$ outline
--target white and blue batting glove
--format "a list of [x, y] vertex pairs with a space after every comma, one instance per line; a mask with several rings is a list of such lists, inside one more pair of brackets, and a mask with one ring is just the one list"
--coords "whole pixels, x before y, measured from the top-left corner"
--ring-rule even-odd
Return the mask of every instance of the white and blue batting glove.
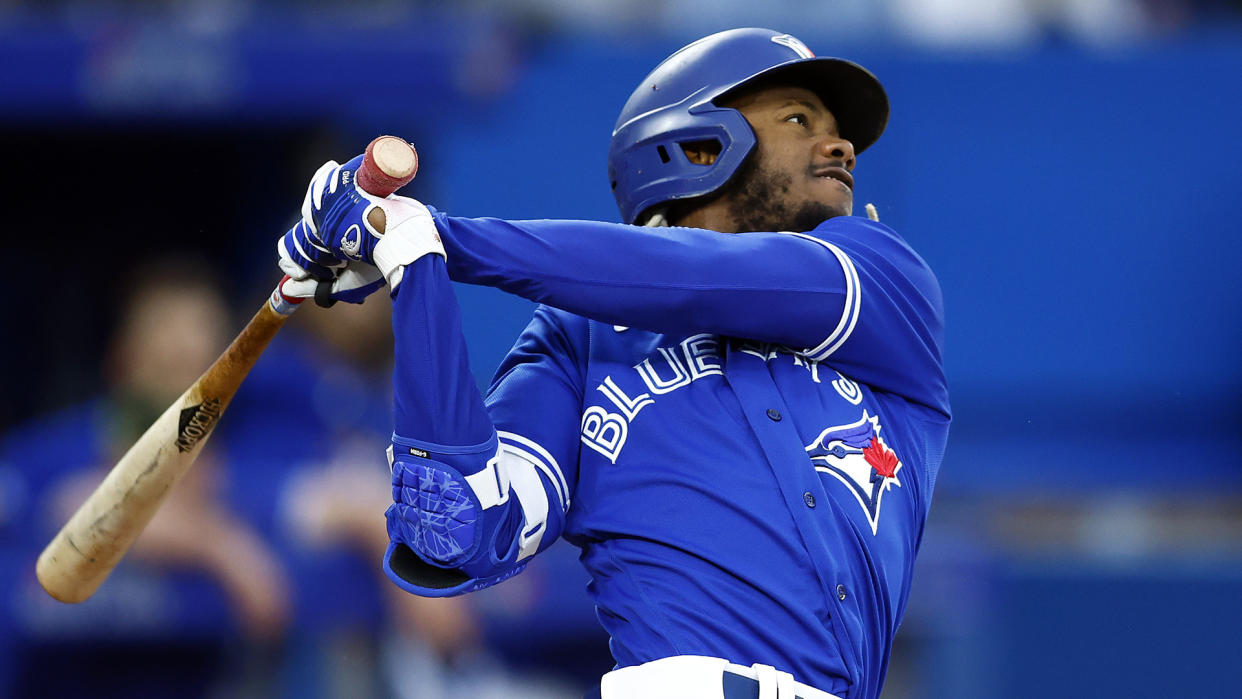
[[[292, 280], [344, 282], [332, 298], [357, 302], [386, 282], [395, 288], [400, 282], [405, 266], [429, 252], [445, 256], [443, 245], [428, 208], [414, 199], [392, 195], [386, 198], [375, 197], [356, 186], [356, 173], [364, 158], [360, 155], [342, 165], [328, 160], [312, 177], [302, 204], [302, 219], [278, 241], [279, 266]], [[375, 266], [380, 284], [374, 284], [374, 278], [359, 272], [350, 279], [342, 279], [347, 271], [355, 268], [355, 263]], [[385, 212], [385, 233], [374, 229], [367, 217], [378, 206]]]
[[351, 262], [334, 271], [334, 276], [325, 281], [301, 271], [301, 279], [289, 274], [289, 268], [283, 263], [281, 267], [288, 277], [279, 285], [280, 294], [289, 302], [313, 297], [318, 305], [327, 307], [338, 301], [359, 304], [368, 296], [383, 286], [385, 282], [381, 274], [375, 267], [359, 262]]

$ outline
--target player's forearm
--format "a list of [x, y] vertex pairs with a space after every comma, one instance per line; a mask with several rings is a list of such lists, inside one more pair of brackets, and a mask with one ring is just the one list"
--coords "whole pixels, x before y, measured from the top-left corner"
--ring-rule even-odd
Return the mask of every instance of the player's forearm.
[[526, 298], [604, 322], [664, 332], [708, 332], [810, 348], [823, 340], [826, 328], [836, 326], [847, 300], [847, 281], [841, 265], [828, 249], [800, 238], [779, 234], [728, 235], [695, 229], [646, 228], [586, 221], [511, 221], [458, 218], [436, 215], [448, 251], [450, 277], [457, 281], [496, 287]]
[[548, 506], [557, 489], [536, 464], [503, 446], [471, 374], [460, 326], [460, 315], [442, 258], [430, 255], [407, 267], [394, 295], [393, 324], [395, 340], [394, 397], [395, 428], [390, 455], [395, 503], [387, 513], [391, 545], [386, 555], [386, 573], [403, 589], [426, 597], [460, 594], [491, 585], [521, 570], [525, 560], [558, 537], [563, 521], [563, 508]]
[[468, 355], [461, 329], [460, 311], [442, 260], [437, 256], [425, 256], [408, 267], [404, 281], [393, 294], [394, 364], [394, 427], [397, 435], [448, 445], [474, 445], [490, 440], [494, 432], [469, 366]]

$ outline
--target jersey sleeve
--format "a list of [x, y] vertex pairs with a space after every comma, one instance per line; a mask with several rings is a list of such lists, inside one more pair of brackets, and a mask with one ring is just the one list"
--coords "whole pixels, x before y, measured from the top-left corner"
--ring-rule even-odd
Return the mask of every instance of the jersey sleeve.
[[486, 398], [486, 408], [497, 426], [499, 445], [507, 453], [531, 464], [552, 488], [550, 503], [557, 505], [556, 537], [563, 528], [565, 514], [570, 508], [576, 483], [579, 453], [579, 426], [583, 394], [584, 358], [579, 354], [586, 350], [571, 339], [571, 325], [576, 339], [585, 336], [585, 321], [541, 305], [502, 363], [493, 379]]
[[[460, 313], [441, 257], [425, 256], [409, 267], [394, 298], [393, 323], [395, 342], [394, 395], [395, 431], [389, 453], [394, 475], [394, 506], [400, 515], [389, 514], [390, 543], [384, 561], [385, 572], [400, 588], [424, 596], [450, 596], [492, 585], [520, 572], [530, 557], [552, 544], [562, 532], [576, 479], [578, 407], [581, 400], [572, 361], [566, 353], [564, 336], [546, 311], [537, 314], [506, 359], [485, 403], [473, 380], [460, 327]], [[461, 538], [460, 506], [468, 501], [481, 514], [470, 522], [471, 535]], [[409, 488], [416, 496], [402, 499], [401, 488]]]
[[669, 334], [707, 333], [804, 347], [822, 341], [822, 328], [839, 317], [846, 284], [841, 266], [830, 251], [808, 240], [777, 233], [729, 235], [693, 228], [653, 228], [588, 221], [513, 221], [451, 217], [434, 213], [448, 252], [450, 276], [456, 281], [496, 287], [519, 296], [601, 322]]
[[515, 221], [457, 218], [433, 212], [448, 251], [450, 276], [457, 281], [486, 285], [602, 322], [670, 334], [708, 333], [791, 346], [812, 359], [827, 360], [853, 378], [947, 413], [947, 392], [941, 366], [942, 304], [936, 279], [922, 259], [890, 228], [861, 217], [834, 217], [810, 233], [751, 233], [731, 235], [691, 228], [651, 228], [587, 221]]
[[822, 328], [822, 339], [801, 352], [810, 359], [826, 362], [837, 370], [876, 389], [891, 392], [931, 408], [947, 417], [950, 413], [946, 378], [943, 370], [942, 351], [944, 337], [943, 302], [939, 283], [928, 265], [896, 232], [880, 223], [856, 217], [830, 219], [808, 234], [793, 234], [823, 246], [833, 254], [844, 273], [845, 287], [839, 317]]

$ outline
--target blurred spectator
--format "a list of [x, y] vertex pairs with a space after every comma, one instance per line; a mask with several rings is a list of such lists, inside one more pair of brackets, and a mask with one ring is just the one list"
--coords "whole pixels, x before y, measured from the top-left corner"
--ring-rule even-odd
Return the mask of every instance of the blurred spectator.
[[1148, 16], [1139, 0], [889, 0], [891, 25], [897, 34], [917, 44], [945, 48], [998, 48], [1027, 46], [1050, 36], [1066, 36], [1085, 43], [1104, 44], [1135, 38], [1144, 34], [1148, 25]]
[[[22, 2], [18, 0], [0, 0], [0, 22], [35, 16], [53, 16], [81, 30], [129, 24], [135, 30], [149, 24], [152, 44], [158, 44], [160, 32], [169, 28], [199, 38], [245, 32], [248, 26], [276, 20], [289, 26], [312, 27], [384, 28], [427, 21], [429, 17], [454, 19], [473, 24], [517, 27], [537, 35], [557, 33], [611, 36], [693, 36], [739, 26], [786, 27], [808, 35], [820, 34], [847, 41], [895, 38], [933, 47], [982, 48], [1020, 47], [1052, 37], [1103, 45], [1242, 14], [1242, 0], [880, 0], [834, 0], [827, 2], [780, 0], [758, 3], [743, 0], [719, 0], [707, 6], [692, 0], [473, 0], [455, 2], [382, 0], [259, 3], [252, 0], [195, 0], [183, 3], [166, 0]], [[147, 65], [157, 76], [170, 70], [169, 66]], [[189, 61], [211, 63], [211, 56], [201, 56]]]
[[564, 0], [469, 0], [465, 5], [487, 15], [503, 16], [537, 32], [554, 32], [612, 34], [625, 34], [647, 30], [667, 0], [634, 0], [630, 2], [617, 2], [613, 0], [578, 0], [571, 2]]
[[[204, 271], [185, 263], [164, 263], [131, 276], [134, 284], [124, 303], [120, 323], [104, 362], [108, 391], [93, 401], [18, 429], [3, 442], [0, 453], [10, 478], [20, 479], [23, 498], [10, 509], [16, 515], [4, 554], [15, 559], [20, 579], [4, 581], [4, 613], [23, 639], [13, 684], [18, 695], [58, 696], [80, 693], [148, 691], [170, 681], [190, 697], [218, 690], [227, 677], [235, 691], [261, 693], [271, 680], [270, 672], [256, 667], [257, 675], [232, 664], [225, 639], [234, 632], [244, 638], [251, 657], [267, 655], [265, 648], [281, 637], [289, 619], [287, 572], [270, 546], [222, 497], [221, 478], [227, 470], [227, 455], [210, 443], [135, 544], [129, 557], [94, 599], [71, 608], [48, 600], [33, 581], [33, 561], [38, 551], [136, 438], [204, 369], [225, 344], [228, 320], [221, 296]], [[137, 649], [123, 671], [108, 672], [103, 679], [85, 674], [53, 672], [57, 665], [106, 666], [119, 646]]]
[[[167, 406], [189, 386], [227, 344], [228, 318], [222, 298], [205, 270], [165, 263], [141, 275], [125, 306], [126, 312], [109, 356], [107, 381], [112, 388], [108, 412], [114, 424], [105, 467], [110, 467]], [[219, 455], [209, 446], [172, 493], [135, 545], [134, 556], [163, 565], [183, 565], [202, 568], [222, 584], [236, 607], [236, 616], [244, 633], [259, 638], [278, 638], [287, 622], [286, 593], [288, 584], [281, 566], [265, 542], [221, 500]], [[67, 481], [54, 506], [58, 521], [65, 521], [100, 479], [97, 471]]]
[[[104, 366], [108, 391], [93, 401], [20, 427], [0, 443], [0, 558], [14, 574], [0, 579], [0, 695], [266, 696], [525, 697], [546, 699], [580, 695], [561, 681], [513, 673], [488, 649], [477, 598], [428, 599], [411, 596], [386, 581], [379, 566], [387, 539], [383, 514], [390, 500], [387, 465], [381, 448], [390, 429], [386, 403], [391, 367], [387, 298], [379, 294], [363, 305], [303, 309], [261, 359], [198, 460], [174, 489], [121, 565], [90, 601], [72, 607], [49, 600], [32, 577], [38, 551], [141, 432], [194, 380], [226, 344], [230, 324], [215, 281], [195, 265], [167, 260], [134, 275]], [[53, 668], [66, 662], [103, 673], [56, 673]]]
[[957, 46], [996, 47], [1029, 45], [1039, 38], [1040, 26], [1031, 0], [888, 0], [892, 28], [915, 43], [945, 47]]
[[884, 4], [871, 0], [834, 0], [830, 2], [807, 2], [803, 0], [771, 0], [761, 3], [745, 0], [724, 0], [713, 3], [706, 12], [703, 3], [693, 0], [664, 0], [660, 26], [678, 27], [678, 32], [687, 35], [702, 35], [739, 26], [758, 26], [794, 32], [801, 36], [815, 31], [833, 39], [824, 45], [822, 51], [833, 51], [833, 47], [874, 38], [884, 31]]

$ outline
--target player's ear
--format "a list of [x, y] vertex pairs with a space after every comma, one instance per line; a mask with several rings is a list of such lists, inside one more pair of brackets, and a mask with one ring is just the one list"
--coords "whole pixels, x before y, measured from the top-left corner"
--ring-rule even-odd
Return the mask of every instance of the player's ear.
[[721, 146], [720, 141], [713, 139], [699, 141], [687, 142], [680, 144], [687, 157], [692, 163], [705, 166], [713, 164], [721, 151]]

